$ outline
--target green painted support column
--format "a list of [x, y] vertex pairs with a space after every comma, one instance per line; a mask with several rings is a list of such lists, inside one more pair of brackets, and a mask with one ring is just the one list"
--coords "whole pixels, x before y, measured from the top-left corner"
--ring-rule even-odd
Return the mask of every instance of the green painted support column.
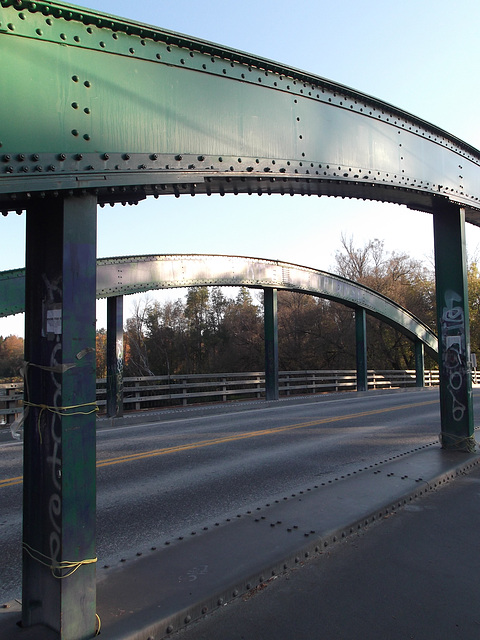
[[439, 347], [440, 395], [441, 417], [441, 440], [443, 448], [469, 452], [475, 449], [470, 364], [470, 346], [465, 231], [465, 213], [462, 208], [445, 202], [436, 206], [433, 216], [434, 222], [436, 293]]
[[123, 340], [123, 296], [116, 296], [107, 298], [107, 417], [119, 417], [123, 415], [123, 377], [124, 363]]
[[356, 358], [357, 380], [357, 391], [368, 391], [367, 353], [366, 330], [366, 313], [364, 308], [356, 307], [355, 310], [356, 346]]
[[278, 328], [277, 305], [277, 289], [273, 288], [264, 288], [264, 321], [265, 343], [265, 380], [266, 400], [276, 400], [279, 398], [278, 365]]
[[416, 387], [420, 388], [425, 386], [425, 377], [424, 354], [424, 343], [420, 340], [416, 340], [414, 344], [415, 344], [415, 360], [416, 382]]
[[96, 627], [96, 589], [95, 582], [96, 456], [95, 452], [96, 418], [95, 298], [96, 288], [96, 196], [85, 195], [77, 197], [49, 197], [27, 209], [26, 240], [25, 404], [23, 506], [23, 565], [22, 626], [43, 625], [56, 631], [60, 640], [83, 640], [94, 636]]

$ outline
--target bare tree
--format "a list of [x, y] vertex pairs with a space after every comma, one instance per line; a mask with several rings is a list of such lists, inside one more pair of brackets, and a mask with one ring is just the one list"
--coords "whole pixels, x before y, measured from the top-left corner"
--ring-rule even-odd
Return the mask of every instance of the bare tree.
[[134, 376], [149, 376], [154, 375], [149, 366], [149, 359], [145, 339], [146, 322], [149, 310], [152, 305], [152, 299], [147, 295], [134, 302], [134, 310], [133, 315], [126, 321], [126, 333], [128, 348], [128, 359], [126, 359], [125, 367], [127, 375]]

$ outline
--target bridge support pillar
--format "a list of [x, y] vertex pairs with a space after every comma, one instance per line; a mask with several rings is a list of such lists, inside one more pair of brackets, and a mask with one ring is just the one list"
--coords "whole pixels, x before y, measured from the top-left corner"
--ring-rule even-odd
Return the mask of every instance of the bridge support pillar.
[[357, 391], [367, 391], [368, 389], [367, 351], [366, 332], [366, 313], [364, 308], [356, 307], [355, 310], [356, 346], [356, 355]]
[[264, 321], [265, 343], [265, 380], [266, 400], [277, 400], [279, 397], [279, 386], [278, 375], [279, 371], [278, 364], [278, 328], [277, 305], [277, 289], [273, 288], [264, 288]]
[[116, 296], [107, 298], [107, 417], [119, 417], [123, 415], [123, 370], [124, 364], [123, 341], [123, 296]]
[[469, 452], [475, 449], [472, 399], [468, 300], [465, 231], [465, 211], [460, 207], [446, 202], [437, 205], [434, 211], [435, 266], [439, 356], [441, 427], [441, 440], [443, 448]]
[[95, 325], [96, 265], [96, 196], [48, 198], [27, 208], [26, 239], [25, 395], [23, 510], [23, 575], [22, 626], [27, 627], [38, 624], [54, 629], [61, 640], [78, 640], [94, 637], [96, 625], [95, 548], [96, 485], [95, 481], [96, 391]]
[[414, 344], [415, 344], [415, 360], [416, 382], [416, 387], [425, 387], [425, 377], [424, 354], [424, 344], [421, 340], [416, 340]]

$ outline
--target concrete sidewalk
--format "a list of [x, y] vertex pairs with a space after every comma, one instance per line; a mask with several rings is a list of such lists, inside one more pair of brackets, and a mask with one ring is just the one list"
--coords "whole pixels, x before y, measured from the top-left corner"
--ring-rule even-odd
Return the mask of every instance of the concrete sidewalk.
[[[477, 638], [480, 633], [480, 612], [474, 596], [479, 585], [480, 554], [476, 538], [480, 529], [480, 456], [447, 452], [432, 444], [377, 463], [257, 508], [255, 512], [239, 513], [227, 522], [217, 523], [182, 540], [166, 541], [163, 548], [115, 567], [98, 568], [97, 610], [102, 622], [101, 638], [124, 640], [150, 640], [177, 636], [191, 640], [319, 638], [327, 640], [433, 638]], [[11, 609], [0, 612], [0, 639], [47, 640], [54, 636], [44, 629], [18, 629], [19, 612]]]
[[472, 472], [458, 476], [455, 480], [384, 516], [381, 522], [365, 531], [359, 531], [297, 570], [291, 570], [187, 627], [172, 637], [179, 640], [479, 640], [480, 629], [480, 470], [477, 466]]

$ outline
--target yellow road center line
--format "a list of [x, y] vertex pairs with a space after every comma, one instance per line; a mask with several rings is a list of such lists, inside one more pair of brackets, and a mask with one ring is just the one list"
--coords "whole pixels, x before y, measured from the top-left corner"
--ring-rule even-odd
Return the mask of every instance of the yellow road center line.
[[10, 478], [2, 480], [0, 480], [0, 487], [9, 486], [10, 486], [21, 483], [23, 479], [23, 475], [18, 477]]
[[[109, 458], [97, 461], [97, 468], [164, 455], [237, 441], [252, 438], [270, 435], [329, 423], [358, 418], [434, 404], [438, 404], [438, 400], [433, 400], [412, 404], [406, 404], [388, 408], [378, 409], [357, 413], [323, 418], [306, 422], [266, 429], [239, 433], [221, 437], [173, 446], [137, 453], [125, 455], [113, 458]], [[0, 480], [0, 488], [22, 483], [23, 477], [19, 477]]]

